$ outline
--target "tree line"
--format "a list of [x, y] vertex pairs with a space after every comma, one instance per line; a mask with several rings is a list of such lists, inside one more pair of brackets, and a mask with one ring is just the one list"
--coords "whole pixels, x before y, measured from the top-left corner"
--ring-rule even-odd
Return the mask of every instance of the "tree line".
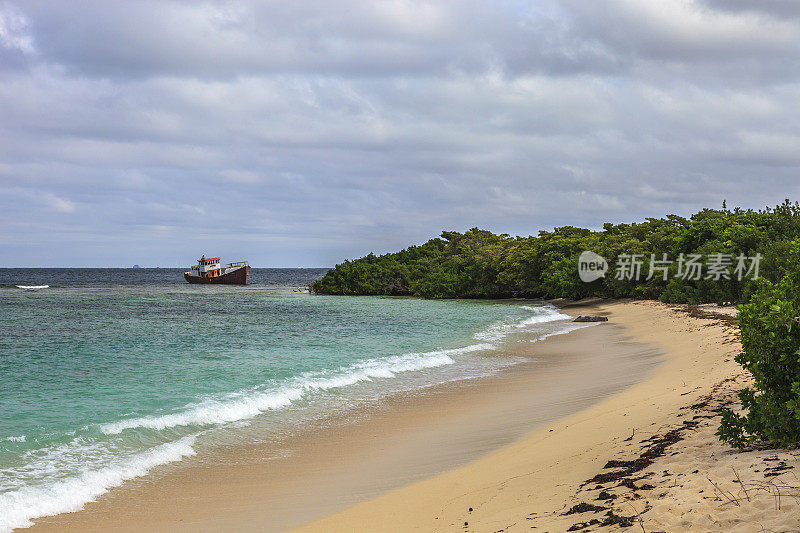
[[[760, 210], [726, 209], [704, 209], [687, 218], [673, 215], [632, 223], [604, 224], [602, 231], [567, 226], [539, 232], [537, 236], [515, 237], [474, 228], [465, 232], [447, 231], [423, 244], [379, 256], [372, 254], [337, 265], [311, 287], [317, 294], [356, 295], [407, 295], [428, 298], [558, 298], [577, 299], [588, 297], [655, 299], [673, 303], [738, 302], [746, 300], [753, 289], [753, 272], [748, 276], [735, 276], [736, 258], [760, 256], [757, 275], [775, 281], [782, 274], [792, 241], [800, 237], [800, 205], [787, 201], [773, 208]], [[578, 274], [578, 257], [584, 249], [595, 252], [612, 263], [623, 257], [635, 256], [641, 279], [623, 276], [612, 265], [606, 276], [590, 283], [582, 282]], [[697, 256], [706, 267], [719, 255], [732, 261], [729, 276], [717, 279], [702, 273], [699, 277], [683, 275], [681, 259]], [[661, 266], [656, 275], [651, 275], [653, 258]], [[662, 261], [665, 255], [671, 262], [667, 268]]]

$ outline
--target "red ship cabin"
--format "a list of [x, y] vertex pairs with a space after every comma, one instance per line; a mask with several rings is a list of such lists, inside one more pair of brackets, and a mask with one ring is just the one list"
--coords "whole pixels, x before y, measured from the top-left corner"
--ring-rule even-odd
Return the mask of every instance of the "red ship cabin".
[[220, 263], [221, 259], [220, 257], [212, 258], [206, 258], [203, 256], [198, 261], [198, 265], [192, 267], [193, 275], [196, 271], [199, 277], [217, 277], [221, 275], [221, 270]]

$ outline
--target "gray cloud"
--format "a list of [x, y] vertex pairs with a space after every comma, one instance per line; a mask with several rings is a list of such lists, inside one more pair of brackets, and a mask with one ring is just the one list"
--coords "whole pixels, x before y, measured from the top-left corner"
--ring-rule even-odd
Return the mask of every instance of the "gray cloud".
[[597, 227], [607, 220], [620, 221], [727, 204], [760, 207], [798, 196], [800, 156], [799, 67], [800, 22], [790, 4], [668, 0], [608, 1], [549, 0], [532, 7], [522, 2], [303, 2], [281, 3], [157, 1], [115, 2], [26, 2], [0, 1], [0, 241], [4, 265], [180, 265], [201, 251], [277, 266], [328, 265], [354, 255], [391, 250], [429, 238], [441, 230], [478, 226], [523, 235], [564, 223]]
[[800, 4], [793, 0], [768, 0], [757, 2], [750, 0], [704, 0], [703, 3], [712, 9], [736, 12], [744, 12], [773, 17], [780, 19], [795, 17], [800, 17]]

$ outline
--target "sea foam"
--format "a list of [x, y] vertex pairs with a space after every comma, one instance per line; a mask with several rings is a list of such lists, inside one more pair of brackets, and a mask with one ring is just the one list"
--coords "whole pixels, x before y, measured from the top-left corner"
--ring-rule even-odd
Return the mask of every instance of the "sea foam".
[[[570, 319], [552, 306], [519, 306], [533, 315], [494, 324], [473, 336], [478, 342], [464, 347], [365, 359], [339, 368], [301, 374], [282, 382], [201, 400], [172, 412], [129, 418], [94, 426], [103, 434], [113, 436], [129, 430], [148, 430], [159, 431], [182, 427], [204, 427], [227, 424], [242, 424], [264, 412], [286, 408], [317, 391], [327, 391], [375, 380], [394, 378], [400, 374], [453, 365], [461, 355], [496, 349], [499, 341], [512, 332], [523, 331], [537, 324]], [[83, 467], [73, 474], [28, 485], [7, 487], [6, 492], [0, 493], [0, 533], [16, 528], [31, 526], [33, 518], [78, 510], [108, 490], [130, 479], [144, 475], [155, 466], [178, 461], [195, 454], [194, 445], [198, 433], [194, 431], [190, 435], [129, 455], [111, 459], [103, 449], [94, 450], [94, 445], [76, 441], [69, 451], [53, 449], [50, 457], [40, 457], [41, 474], [52, 468], [51, 463], [71, 460], [66, 455], [86, 458], [88, 453], [99, 458], [88, 466], [82, 461]], [[555, 334], [572, 330], [566, 324], [548, 334]], [[171, 438], [168, 433], [157, 438]]]
[[460, 348], [440, 350], [369, 359], [343, 367], [334, 371], [309, 372], [291, 379], [284, 384], [262, 390], [242, 391], [219, 398], [211, 398], [189, 405], [177, 412], [126, 419], [101, 425], [100, 430], [106, 434], [118, 434], [128, 429], [142, 429], [163, 430], [180, 426], [201, 426], [216, 425], [250, 419], [264, 412], [287, 407], [311, 391], [326, 391], [376, 379], [390, 379], [400, 373], [417, 371], [454, 364], [453, 356], [496, 348], [493, 344], [479, 343]]
[[519, 308], [535, 313], [534, 315], [514, 322], [499, 322], [491, 325], [483, 331], [477, 333], [472, 337], [476, 339], [491, 342], [500, 340], [512, 333], [522, 331], [534, 325], [567, 320], [571, 318], [570, 316], [562, 313], [556, 308], [550, 305], [536, 306], [537, 307], [524, 305]]
[[498, 341], [513, 331], [520, 331], [537, 324], [568, 319], [572, 317], [559, 312], [554, 306], [519, 306], [535, 314], [512, 324], [504, 323], [493, 324], [483, 331], [474, 335], [475, 339], [483, 342], [464, 347], [368, 359], [332, 371], [310, 372], [293, 378], [282, 384], [260, 390], [241, 391], [218, 398], [210, 398], [187, 406], [176, 412], [125, 419], [100, 425], [100, 429], [104, 434], [114, 435], [129, 429], [149, 429], [158, 431], [181, 426], [201, 426], [217, 425], [251, 419], [264, 412], [286, 408], [312, 391], [326, 391], [376, 379], [390, 379], [400, 373], [417, 371], [454, 364], [454, 356], [495, 349], [493, 342]]
[[173, 442], [165, 443], [123, 459], [117, 459], [106, 466], [94, 470], [88, 469], [76, 475], [53, 481], [18, 488], [8, 492], [0, 493], [0, 533], [9, 532], [16, 528], [31, 527], [33, 518], [77, 511], [111, 488], [121, 485], [125, 481], [145, 475], [148, 471], [157, 466], [178, 461], [195, 454], [193, 446], [196, 436], [188, 436]]

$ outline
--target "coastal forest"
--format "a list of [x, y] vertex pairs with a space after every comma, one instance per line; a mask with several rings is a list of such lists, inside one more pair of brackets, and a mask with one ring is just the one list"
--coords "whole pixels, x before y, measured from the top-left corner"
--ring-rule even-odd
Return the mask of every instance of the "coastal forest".
[[[704, 209], [687, 218], [673, 215], [631, 223], [604, 224], [602, 231], [568, 226], [540, 232], [536, 236], [514, 237], [474, 228], [465, 232], [443, 231], [439, 237], [397, 252], [377, 256], [373, 254], [338, 264], [311, 287], [315, 293], [341, 295], [404, 295], [428, 298], [557, 298], [578, 299], [588, 297], [655, 299], [675, 303], [721, 303], [746, 301], [755, 288], [754, 277], [777, 281], [791, 265], [786, 262], [794, 240], [800, 238], [800, 205], [786, 201], [781, 205], [761, 210], [723, 209]], [[610, 265], [605, 276], [589, 283], [581, 281], [578, 274], [578, 258], [582, 251], [591, 251], [606, 259]], [[681, 272], [682, 260], [694, 256], [707, 269], [718, 256], [730, 261], [728, 276], [709, 276], [706, 271]], [[758, 253], [758, 277], [755, 271], [735, 273], [738, 258], [754, 258]], [[636, 256], [637, 277], [629, 270], [621, 273], [613, 265], [619, 258]]]
[[[800, 205], [786, 200], [783, 204], [762, 210], [726, 209], [704, 209], [687, 218], [675, 215], [622, 224], [604, 223], [602, 231], [567, 226], [539, 232], [537, 236], [515, 237], [474, 228], [463, 233], [447, 231], [423, 244], [379, 256], [372, 254], [337, 265], [311, 287], [315, 293], [341, 295], [404, 295], [431, 298], [555, 298], [578, 299], [589, 297], [653, 299], [674, 303], [734, 303], [740, 306], [738, 318], [743, 350], [735, 360], [753, 376], [753, 385], [739, 392], [742, 411], [724, 410], [718, 436], [735, 447], [744, 448], [759, 442], [786, 447], [800, 447], [800, 253]], [[594, 252], [609, 262], [605, 275], [587, 283], [579, 276], [579, 259], [584, 251]]]

